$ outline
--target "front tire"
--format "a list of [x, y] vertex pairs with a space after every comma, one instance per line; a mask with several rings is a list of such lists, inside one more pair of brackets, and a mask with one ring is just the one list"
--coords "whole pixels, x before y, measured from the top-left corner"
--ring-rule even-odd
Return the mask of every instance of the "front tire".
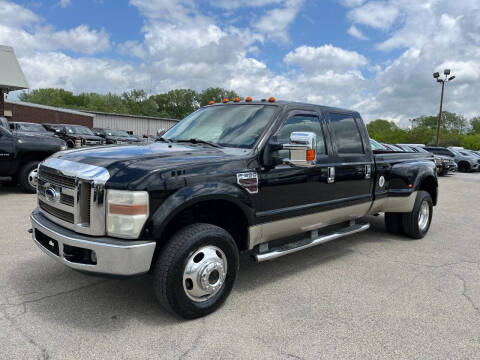
[[470, 164], [463, 162], [461, 162], [458, 166], [458, 171], [461, 172], [471, 172], [471, 169]]
[[433, 211], [433, 204], [432, 199], [429, 193], [425, 191], [419, 191], [412, 212], [403, 214], [403, 230], [406, 236], [415, 239], [420, 239], [424, 237], [427, 233], [429, 229], [431, 222]]
[[154, 290], [157, 298], [164, 308], [185, 318], [190, 319], [201, 317], [211, 313], [220, 307], [226, 299], [233, 287], [239, 267], [239, 254], [237, 246], [231, 235], [223, 229], [211, 224], [198, 223], [187, 226], [175, 233], [165, 246], [158, 258], [154, 272]]
[[39, 162], [34, 161], [26, 164], [22, 167], [19, 173], [18, 177], [18, 181], [20, 186], [25, 192], [30, 193], [36, 193], [37, 189], [37, 182], [36, 178], [37, 174], [37, 169]]

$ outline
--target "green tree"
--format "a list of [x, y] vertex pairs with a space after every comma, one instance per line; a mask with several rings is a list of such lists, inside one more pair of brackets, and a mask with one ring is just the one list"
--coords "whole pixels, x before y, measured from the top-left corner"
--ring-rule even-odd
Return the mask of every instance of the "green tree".
[[133, 114], [149, 116], [153, 116], [157, 115], [158, 106], [154, 100], [150, 98], [148, 98], [146, 92], [143, 90], [134, 89], [123, 93], [121, 97], [123, 102], [126, 107], [128, 113]]
[[221, 88], [215, 88], [211, 87], [204, 90], [198, 94], [198, 102], [200, 106], [208, 105], [210, 101], [221, 102], [225, 97], [232, 101], [236, 97], [240, 97], [236, 92], [232, 90], [228, 90]]
[[476, 133], [472, 134], [464, 135], [461, 140], [461, 146], [467, 149], [476, 150], [480, 150], [480, 133]]
[[45, 88], [43, 89], [36, 89], [31, 91], [20, 93], [19, 98], [22, 101], [58, 107], [63, 106], [73, 108], [77, 108], [78, 106], [76, 99], [72, 92], [63, 89], [49, 88]]
[[197, 94], [194, 90], [188, 89], [176, 89], [162, 94], [154, 95], [150, 97], [157, 105], [159, 115], [177, 119], [181, 119], [191, 113], [199, 107], [197, 99]]
[[392, 143], [402, 143], [406, 141], [407, 137], [407, 132], [397, 126], [394, 122], [382, 119], [378, 119], [367, 124], [367, 129], [370, 137], [376, 140], [381, 142]]
[[475, 118], [470, 119], [470, 124], [472, 129], [472, 133], [479, 134], [480, 134], [480, 116], [473, 117]]
[[[468, 123], [464, 116], [453, 113], [447, 111], [443, 111], [441, 121], [441, 128], [446, 130], [460, 133], [464, 133], [466, 131]], [[421, 127], [425, 127], [433, 129], [437, 129], [438, 116], [420, 116], [416, 122], [416, 126]]]

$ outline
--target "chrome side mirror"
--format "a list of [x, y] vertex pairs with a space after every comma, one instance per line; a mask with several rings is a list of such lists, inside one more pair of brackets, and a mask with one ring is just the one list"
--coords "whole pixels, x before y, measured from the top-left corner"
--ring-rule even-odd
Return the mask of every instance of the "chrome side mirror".
[[290, 154], [288, 159], [285, 159], [285, 162], [293, 166], [304, 167], [311, 167], [315, 165], [316, 159], [316, 134], [312, 132], [292, 132], [290, 136], [290, 144], [283, 144], [283, 149], [289, 150]]

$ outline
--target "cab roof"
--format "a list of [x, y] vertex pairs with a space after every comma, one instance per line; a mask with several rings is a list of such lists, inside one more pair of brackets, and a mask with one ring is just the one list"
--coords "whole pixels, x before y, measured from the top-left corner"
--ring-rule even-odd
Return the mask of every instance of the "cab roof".
[[273, 102], [269, 102], [266, 98], [264, 101], [250, 101], [248, 102], [244, 101], [236, 102], [230, 101], [226, 103], [216, 103], [211, 105], [207, 105], [204, 107], [215, 106], [224, 106], [247, 105], [265, 105], [281, 107], [286, 108], [315, 108], [321, 112], [325, 111], [338, 112], [360, 116], [358, 112], [356, 111], [346, 109], [321, 105], [300, 102], [280, 100], [277, 100]]

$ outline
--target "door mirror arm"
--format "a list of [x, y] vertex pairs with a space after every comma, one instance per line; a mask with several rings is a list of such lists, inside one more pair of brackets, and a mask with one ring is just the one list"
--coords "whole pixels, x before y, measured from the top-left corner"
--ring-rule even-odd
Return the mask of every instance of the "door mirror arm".
[[283, 149], [283, 145], [275, 142], [268, 142], [265, 147], [262, 155], [262, 163], [264, 167], [269, 168], [273, 168], [277, 165], [279, 165], [283, 163], [281, 159], [277, 156], [274, 155], [275, 152]]

